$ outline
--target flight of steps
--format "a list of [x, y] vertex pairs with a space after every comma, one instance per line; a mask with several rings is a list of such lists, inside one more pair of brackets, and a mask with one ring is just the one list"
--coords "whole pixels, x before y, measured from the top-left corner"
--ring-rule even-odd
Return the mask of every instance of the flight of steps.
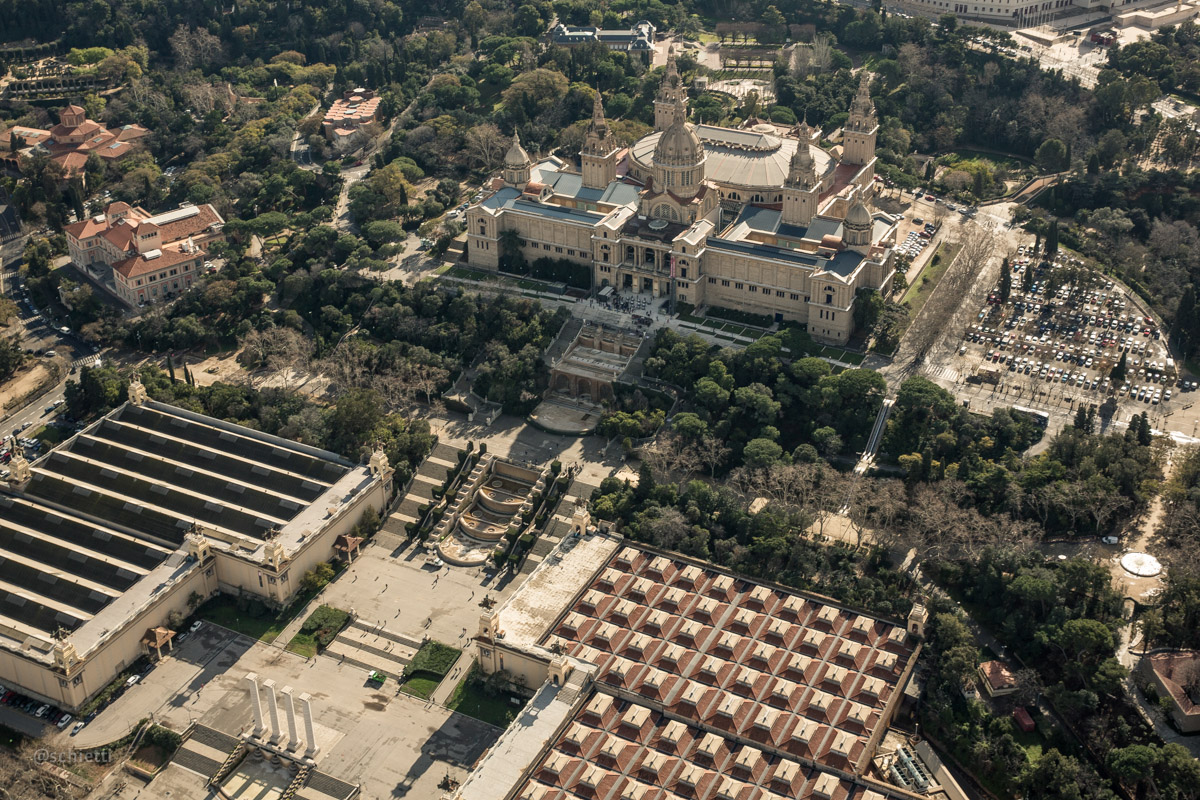
[[313, 768], [308, 764], [303, 764], [284, 791], [280, 796], [278, 800], [291, 800], [306, 783]]
[[344, 629], [324, 651], [324, 655], [364, 669], [374, 669], [395, 677], [401, 675], [423, 643], [423, 639], [419, 639], [383, 628], [378, 629], [365, 622], [356, 620]]
[[308, 778], [307, 784], [300, 789], [296, 796], [300, 800], [328, 800], [333, 797], [339, 800], [350, 800], [360, 791], [358, 786], [340, 780], [319, 771], [314, 771]]
[[198, 773], [211, 781], [216, 775], [227, 776], [231, 758], [235, 764], [244, 753], [244, 744], [237, 738], [198, 723], [193, 729], [192, 735], [180, 746], [173, 758], [173, 762]]
[[385, 521], [382, 530], [407, 538], [406, 523], [418, 521], [420, 515], [419, 506], [433, 503], [433, 487], [442, 485], [451, 471], [458, 466], [457, 449], [446, 444], [438, 443], [418, 469], [407, 494], [396, 509]]
[[237, 766], [245, 758], [247, 751], [247, 745], [243, 742], [239, 742], [236, 748], [230, 752], [224, 761], [219, 767], [215, 774], [212, 775], [209, 783], [213, 785], [219, 785]]

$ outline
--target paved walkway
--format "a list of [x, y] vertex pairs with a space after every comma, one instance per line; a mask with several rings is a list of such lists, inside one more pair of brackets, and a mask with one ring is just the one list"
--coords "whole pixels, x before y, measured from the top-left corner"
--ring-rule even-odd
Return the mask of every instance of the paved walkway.
[[475, 657], [473, 646], [468, 642], [467, 646], [463, 649], [459, 657], [430, 697], [430, 701], [438, 705], [445, 706], [456, 688], [468, 672]]

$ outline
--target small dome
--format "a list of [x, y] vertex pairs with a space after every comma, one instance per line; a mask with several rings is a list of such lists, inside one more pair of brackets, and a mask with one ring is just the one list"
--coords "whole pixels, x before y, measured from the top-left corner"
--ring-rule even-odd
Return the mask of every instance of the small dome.
[[521, 145], [518, 135], [514, 133], [513, 142], [505, 157], [505, 165], [509, 167], [522, 167], [530, 163], [530, 159], [528, 154]]
[[693, 127], [687, 123], [682, 100], [677, 100], [674, 121], [662, 134], [655, 148], [654, 155], [654, 163], [671, 166], [686, 166], [700, 164], [704, 159], [703, 147]]
[[872, 224], [872, 217], [866, 206], [860, 201], [856, 201], [849, 211], [845, 219], [846, 226], [857, 227], [863, 228], [868, 227]]
[[841, 250], [843, 246], [843, 242], [842, 238], [833, 234], [827, 234], [822, 237], [820, 245], [823, 248], [833, 250]]

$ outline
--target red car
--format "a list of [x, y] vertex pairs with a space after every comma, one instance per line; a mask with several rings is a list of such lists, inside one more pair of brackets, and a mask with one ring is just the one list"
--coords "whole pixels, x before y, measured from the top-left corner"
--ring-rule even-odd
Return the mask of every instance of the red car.
[[925, 198], [928, 201], [934, 201], [937, 199], [932, 195], [926, 195]]

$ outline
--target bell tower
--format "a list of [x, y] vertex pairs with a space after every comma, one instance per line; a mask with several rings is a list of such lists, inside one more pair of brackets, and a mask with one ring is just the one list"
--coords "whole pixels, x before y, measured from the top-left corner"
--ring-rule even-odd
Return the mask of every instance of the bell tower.
[[618, 150], [615, 139], [604, 117], [601, 95], [598, 90], [594, 99], [593, 116], [588, 128], [584, 145], [581, 151], [582, 183], [585, 188], [596, 189], [605, 189], [616, 177], [616, 164]]
[[790, 162], [789, 172], [783, 188], [782, 222], [789, 225], [808, 226], [817, 212], [820, 187], [815, 165], [807, 138], [802, 137]]
[[843, 161], [848, 164], [863, 165], [871, 164], [875, 157], [876, 140], [879, 127], [874, 107], [869, 94], [870, 74], [864, 69], [861, 74], [860, 84], [856, 96], [852, 102], [848, 119], [843, 132]]
[[665, 77], [654, 102], [655, 116], [655, 130], [664, 131], [674, 122], [676, 102], [685, 100], [685, 93], [677, 67], [673, 45], [669, 50]]

